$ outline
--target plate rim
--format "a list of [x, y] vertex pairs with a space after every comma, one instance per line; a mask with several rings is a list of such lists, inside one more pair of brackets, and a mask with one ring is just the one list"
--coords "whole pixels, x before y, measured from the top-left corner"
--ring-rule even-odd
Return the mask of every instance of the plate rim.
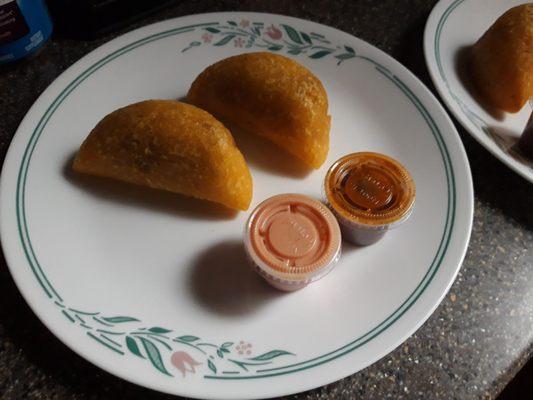
[[[65, 84], [60, 82], [61, 78], [69, 74], [81, 75], [79, 72], [74, 73], [75, 70], [87, 65], [87, 60], [104, 47], [111, 47], [106, 49], [106, 53], [111, 54], [112, 47], [117, 41], [126, 39], [124, 37], [130, 35], [132, 36], [140, 34], [142, 30], [146, 30], [146, 34], [150, 30], [162, 33], [156, 26], [160, 25], [162, 26], [171, 22], [178, 22], [178, 20], [193, 17], [209, 17], [218, 18], [229, 15], [254, 16], [257, 18], [266, 17], [273, 17], [292, 21], [303, 24], [311, 24], [349, 37], [363, 43], [382, 56], [397, 69], [398, 68], [416, 82], [417, 90], [422, 90], [431, 99], [422, 103], [427, 103], [431, 101], [436, 110], [433, 115], [439, 112], [448, 124], [450, 129], [450, 136], [457, 140], [458, 148], [459, 152], [458, 156], [463, 162], [467, 172], [465, 188], [465, 195], [468, 201], [465, 212], [469, 218], [466, 222], [467, 229], [466, 236], [466, 240], [459, 251], [459, 260], [455, 269], [455, 273], [448, 283], [447, 288], [429, 311], [424, 313], [427, 314], [417, 322], [401, 340], [396, 340], [396, 344], [368, 363], [364, 367], [356, 369], [359, 370], [373, 363], [389, 352], [400, 344], [408, 337], [412, 335], [429, 317], [440, 303], [450, 287], [453, 283], [458, 272], [462, 264], [468, 245], [471, 230], [473, 214], [473, 197], [472, 180], [469, 166], [465, 151], [458, 134], [448, 116], [440, 104], [422, 82], [402, 65], [380, 49], [352, 35], [334, 28], [316, 22], [303, 19], [280, 15], [267, 13], [247, 12], [215, 12], [211, 13], [195, 14], [173, 18], [145, 26], [139, 28], [121, 35], [103, 44], [87, 54], [60, 74], [39, 97], [34, 103], [27, 113], [16, 132], [10, 145], [6, 157], [2, 171], [0, 186], [0, 194], [2, 197], [6, 196], [5, 191], [1, 189], [6, 187], [5, 181], [8, 179], [5, 174], [8, 164], [13, 163], [12, 159], [16, 158], [14, 154], [13, 145], [21, 127], [28, 124], [35, 125], [29, 122], [31, 115], [36, 113], [39, 104], [45, 100], [44, 98], [48, 91], [52, 91], [57, 86], [65, 90]], [[117, 371], [104, 365], [98, 361], [98, 357], [90, 357], [85, 353], [76, 348], [63, 339], [63, 335], [58, 332], [48, 321], [41, 317], [38, 306], [33, 303], [31, 296], [27, 294], [17, 280], [17, 276], [13, 270], [16, 263], [5, 242], [2, 238], [2, 245], [8, 266], [18, 288], [25, 300], [30, 306], [35, 314], [54, 335], [75, 352], [92, 363], [112, 374], [119, 377], [144, 386], [147, 386], [160, 391], [166, 391], [160, 387], [156, 387], [130, 379]], [[283, 390], [275, 395], [287, 394], [309, 389], [332, 381], [331, 380], [315, 384], [307, 385], [294, 391]], [[3, 217], [0, 229], [4, 234], [7, 231], [6, 224]], [[336, 380], [353, 373], [351, 372], [337, 374]], [[199, 396], [194, 393], [186, 393], [182, 392], [179, 394], [191, 396]], [[449, 240], [451, 240], [453, 229], [450, 229]], [[447, 150], [446, 143], [441, 136], [445, 149]], [[450, 166], [455, 166], [450, 158]], [[31, 118], [34, 122], [40, 119]], [[442, 260], [447, 253], [443, 252]], [[50, 103], [46, 101], [45, 108]], [[167, 392], [175, 394], [178, 392]], [[29, 143], [33, 136], [30, 136]], [[232, 396], [229, 398], [234, 398], [237, 396]], [[413, 305], [417, 302], [414, 300]], [[432, 115], [427, 111], [430, 116]]]
[[439, 43], [443, 28], [450, 14], [463, 3], [470, 0], [440, 0], [433, 8], [425, 24], [423, 43], [425, 63], [432, 81], [440, 97], [445, 104], [447, 108], [468, 133], [492, 155], [509, 168], [526, 180], [533, 184], [533, 169], [509, 156], [491, 139], [474, 124], [462, 109], [455, 97], [457, 97], [450, 87], [443, 69], [440, 62], [440, 48], [434, 44]]

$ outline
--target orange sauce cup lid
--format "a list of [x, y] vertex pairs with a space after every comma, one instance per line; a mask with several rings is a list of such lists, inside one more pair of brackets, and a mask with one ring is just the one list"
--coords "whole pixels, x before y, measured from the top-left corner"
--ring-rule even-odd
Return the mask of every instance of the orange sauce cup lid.
[[325, 205], [318, 201], [303, 195], [295, 194], [282, 194], [270, 198], [261, 203], [252, 213], [247, 223], [245, 235], [246, 246], [255, 264], [270, 276], [291, 280], [312, 281], [326, 274], [337, 260], [340, 250], [341, 240], [340, 229], [335, 217]]
[[330, 206], [344, 221], [362, 225], [379, 226], [388, 225], [389, 227], [405, 220], [411, 213], [415, 198], [415, 184], [409, 172], [399, 163], [395, 160], [382, 154], [369, 152], [360, 152], [344, 156], [333, 164], [326, 175], [324, 189]]

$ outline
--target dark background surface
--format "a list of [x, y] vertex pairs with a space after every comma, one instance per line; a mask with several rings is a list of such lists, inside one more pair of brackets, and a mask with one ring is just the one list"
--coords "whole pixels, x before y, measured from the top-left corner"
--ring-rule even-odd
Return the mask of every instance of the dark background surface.
[[[306, 393], [286, 397], [292, 399], [370, 399], [383, 398], [400, 399], [476, 399], [496, 397], [533, 353], [533, 187], [494, 158], [456, 124], [470, 159], [475, 189], [475, 210], [472, 237], [467, 255], [458, 277], [446, 298], [433, 315], [412, 337], [383, 359], [361, 372], [337, 382]], [[426, 69], [422, 49], [422, 41], [425, 22], [435, 2], [431, 0], [283, 1], [224, 1], [202, 0], [198, 1], [176, 1], [175, 5], [141, 20], [124, 29], [92, 41], [71, 40], [56, 34], [43, 50], [32, 58], [0, 69], [0, 156], [2, 160], [19, 123], [37, 97], [61, 72], [88, 52], [119, 34], [139, 26], [168, 18], [197, 13], [219, 11], [261, 11], [295, 16], [336, 27], [369, 42], [396, 58], [414, 73], [435, 93]], [[126, 382], [107, 374], [73, 353], [50, 333], [29, 309], [13, 283], [2, 256], [0, 265], [0, 399], [161, 399], [169, 397]], [[530, 369], [521, 380], [523, 393], [533, 393], [533, 380]], [[520, 395], [509, 391], [512, 399]]]

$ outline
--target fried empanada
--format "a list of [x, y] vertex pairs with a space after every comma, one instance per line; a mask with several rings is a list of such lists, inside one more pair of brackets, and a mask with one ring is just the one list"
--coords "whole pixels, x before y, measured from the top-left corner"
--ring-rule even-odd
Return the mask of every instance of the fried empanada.
[[314, 168], [319, 168], [325, 161], [329, 148], [330, 117], [328, 113], [328, 101], [326, 92], [320, 80], [307, 69], [293, 60], [283, 56], [265, 52], [238, 55], [222, 60], [205, 69], [192, 84], [187, 97], [189, 102], [208, 111], [214, 115], [232, 123], [248, 132], [257, 134], [275, 143]]
[[473, 78], [479, 91], [491, 105], [505, 111], [513, 113], [519, 111], [533, 94], [533, 2], [512, 8], [499, 17], [496, 21], [474, 46], [471, 55], [471, 67]]
[[130, 105], [115, 111], [103, 118], [91, 132], [81, 146], [75, 158], [73, 166], [75, 171], [101, 176], [217, 202], [234, 209], [246, 210], [249, 206], [252, 196], [252, 179], [244, 158], [236, 146], [231, 134], [224, 125], [207, 112], [191, 105], [169, 100], [149, 100]]

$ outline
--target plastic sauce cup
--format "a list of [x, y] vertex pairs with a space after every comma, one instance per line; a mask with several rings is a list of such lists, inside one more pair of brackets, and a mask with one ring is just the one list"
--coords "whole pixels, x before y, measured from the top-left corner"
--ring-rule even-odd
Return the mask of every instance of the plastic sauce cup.
[[348, 154], [335, 162], [330, 168], [325, 179], [324, 190], [329, 206], [339, 221], [343, 238], [358, 245], [370, 245], [381, 239], [388, 230], [398, 226], [410, 217], [414, 205], [415, 197], [415, 185], [411, 176], [403, 166], [393, 159], [382, 154], [369, 152]]
[[290, 291], [299, 289], [321, 278], [331, 271], [340, 256], [341, 246], [341, 236], [338, 223], [329, 209], [322, 203], [306, 196], [297, 194], [283, 194], [269, 198], [257, 206], [250, 216], [246, 225], [244, 235], [244, 240], [246, 252], [254, 270], [273, 286], [281, 290]]

